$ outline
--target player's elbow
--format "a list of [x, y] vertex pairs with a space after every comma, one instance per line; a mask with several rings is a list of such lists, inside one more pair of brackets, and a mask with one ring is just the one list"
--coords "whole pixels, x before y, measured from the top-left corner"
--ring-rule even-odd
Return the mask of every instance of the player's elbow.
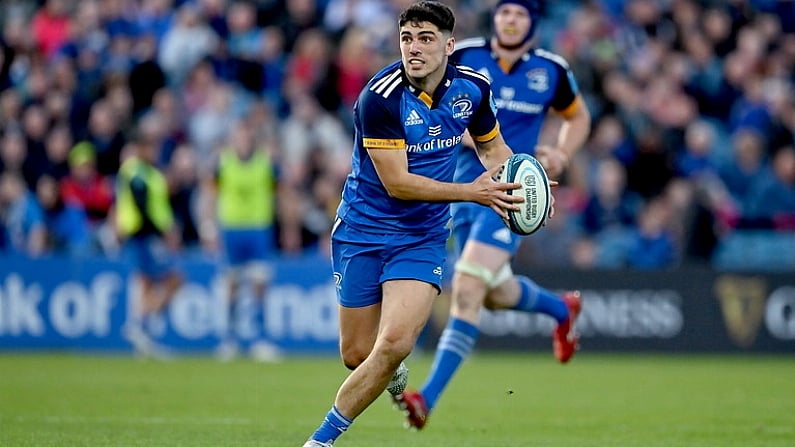
[[405, 200], [411, 199], [409, 188], [402, 184], [398, 182], [385, 182], [384, 186], [389, 197], [396, 199]]
[[412, 200], [413, 196], [406, 191], [398, 188], [395, 188], [391, 189], [387, 189], [387, 191], [390, 197], [395, 199], [404, 200]]

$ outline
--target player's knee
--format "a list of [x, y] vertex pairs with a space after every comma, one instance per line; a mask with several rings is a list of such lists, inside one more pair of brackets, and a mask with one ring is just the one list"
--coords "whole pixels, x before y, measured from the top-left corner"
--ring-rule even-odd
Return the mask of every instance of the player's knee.
[[505, 306], [503, 304], [507, 298], [507, 294], [502, 288], [497, 288], [490, 291], [489, 292], [486, 297], [483, 304], [486, 309], [490, 310], [494, 310], [501, 309]]
[[381, 336], [377, 345], [381, 355], [385, 357], [396, 365], [410, 354], [414, 346], [415, 342], [413, 338], [401, 333], [385, 331]]
[[474, 279], [470, 280], [465, 279], [456, 283], [453, 289], [451, 308], [451, 312], [458, 316], [479, 312], [480, 308], [483, 303], [484, 296], [486, 292], [485, 284]]
[[514, 277], [510, 277], [498, 286], [490, 290], [489, 291], [484, 301], [484, 307], [490, 310], [496, 310], [510, 308], [514, 307], [518, 301], [520, 292], [518, 284]]
[[368, 357], [370, 349], [366, 350], [359, 346], [349, 346], [341, 348], [341, 356], [344, 366], [349, 369], [353, 370], [357, 368]]

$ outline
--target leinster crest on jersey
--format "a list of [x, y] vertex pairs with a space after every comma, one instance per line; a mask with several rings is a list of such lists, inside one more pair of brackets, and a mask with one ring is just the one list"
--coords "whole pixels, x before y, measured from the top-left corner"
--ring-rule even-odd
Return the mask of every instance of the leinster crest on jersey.
[[549, 78], [546, 69], [534, 69], [529, 71], [528, 71], [526, 75], [528, 80], [528, 88], [534, 91], [539, 92], [545, 92], [549, 87]]

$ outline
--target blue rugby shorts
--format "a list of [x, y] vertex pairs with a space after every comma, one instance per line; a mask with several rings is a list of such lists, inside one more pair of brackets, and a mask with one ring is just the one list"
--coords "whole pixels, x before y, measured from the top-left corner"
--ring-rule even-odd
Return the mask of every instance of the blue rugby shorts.
[[332, 264], [337, 291], [338, 302], [345, 307], [363, 307], [378, 303], [382, 300], [381, 284], [388, 280], [410, 279], [428, 282], [441, 292], [443, 271], [446, 255], [446, 241], [450, 233], [445, 229], [429, 234], [403, 234], [387, 233], [381, 234], [361, 231], [352, 227], [343, 221], [338, 221], [332, 234]]
[[512, 255], [516, 253], [521, 242], [521, 236], [511, 232], [496, 212], [488, 207], [473, 203], [453, 203], [451, 207], [452, 215], [454, 241], [457, 254], [461, 254], [465, 244], [470, 239], [508, 251]]

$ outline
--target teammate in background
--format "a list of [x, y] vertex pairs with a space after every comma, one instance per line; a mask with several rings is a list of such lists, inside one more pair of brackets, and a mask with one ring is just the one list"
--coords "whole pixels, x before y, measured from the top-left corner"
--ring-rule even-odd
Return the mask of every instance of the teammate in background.
[[137, 296], [133, 298], [133, 310], [123, 329], [123, 335], [140, 354], [157, 356], [163, 352], [152, 339], [148, 329], [153, 322], [147, 320], [161, 314], [182, 283], [183, 278], [175, 263], [174, 253], [179, 246], [180, 237], [174, 221], [166, 178], [156, 166], [159, 155], [159, 146], [145, 137], [139, 135], [129, 146], [131, 153], [128, 159], [124, 161], [118, 173], [116, 190], [116, 226], [118, 234], [122, 241], [125, 254], [132, 263], [138, 281]]
[[[505, 191], [520, 187], [515, 183], [498, 183], [493, 180], [503, 162], [513, 153], [500, 135], [487, 78], [471, 70], [455, 68], [447, 62], [454, 48], [454, 15], [448, 7], [432, 0], [412, 4], [398, 17], [401, 60], [386, 66], [365, 86], [354, 107], [355, 138], [352, 171], [345, 184], [332, 235], [332, 262], [339, 304], [340, 348], [343, 362], [352, 371], [339, 388], [334, 404], [304, 447], [329, 447], [386, 388], [394, 396], [402, 391], [406, 379], [402, 361], [410, 354], [429, 316], [434, 298], [439, 295], [448, 238], [449, 202], [474, 202], [501, 216], [523, 199], [508, 195]], [[473, 136], [478, 156], [488, 170], [469, 183], [454, 183], [455, 158], [466, 130]]]
[[[507, 143], [513, 150], [533, 155], [542, 163], [551, 179], [558, 178], [576, 152], [584, 144], [590, 129], [590, 115], [580, 95], [574, 78], [565, 61], [557, 55], [533, 47], [532, 38], [540, 8], [534, 0], [504, 0], [498, 2], [493, 15], [495, 33], [489, 42], [484, 38], [464, 40], [457, 45], [451, 61], [471, 68], [490, 79], [498, 110], [497, 116]], [[579, 292], [565, 292], [562, 297], [541, 287], [527, 277], [514, 275], [509, 264], [522, 239], [508, 230], [498, 215], [490, 210], [467, 203], [452, 204], [454, 238], [459, 255], [453, 279], [450, 317], [438, 343], [435, 359], [428, 378], [420, 391], [408, 390], [400, 396], [399, 404], [407, 413], [408, 424], [422, 429], [430, 412], [459, 367], [474, 348], [479, 332], [478, 327], [481, 307], [544, 313], [554, 318], [557, 323], [552, 335], [554, 356], [563, 364], [569, 360], [577, 347], [577, 338], [573, 326], [581, 306]], [[458, 159], [455, 178], [456, 182], [469, 182], [485, 171], [474, 151], [465, 148]], [[563, 118], [555, 147], [536, 145], [543, 122], [550, 108]]]
[[[268, 261], [275, 249], [274, 236], [275, 179], [270, 157], [263, 148], [259, 147], [253, 131], [247, 122], [241, 121], [234, 126], [229, 144], [220, 153], [214, 185], [218, 223], [227, 265], [227, 332], [216, 352], [219, 358], [226, 360], [237, 354], [240, 320], [241, 285], [249, 283], [253, 297], [261, 310], [272, 271]], [[278, 360], [279, 354], [278, 349], [266, 341], [260, 340], [252, 343], [250, 352], [256, 359], [264, 361]], [[255, 332], [258, 328], [249, 328], [249, 332]]]

